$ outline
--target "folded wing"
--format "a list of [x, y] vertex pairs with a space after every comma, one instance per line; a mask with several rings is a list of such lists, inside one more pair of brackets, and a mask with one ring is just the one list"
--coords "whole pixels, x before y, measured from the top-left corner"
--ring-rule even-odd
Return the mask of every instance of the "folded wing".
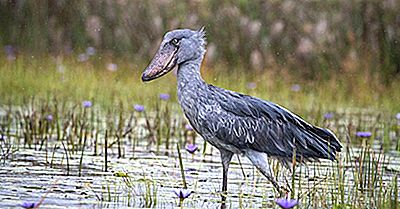
[[219, 110], [207, 116], [208, 120], [205, 124], [210, 131], [214, 133], [214, 136], [242, 150], [251, 149], [266, 153], [271, 156], [282, 158], [291, 159], [294, 153], [296, 153], [296, 159], [301, 161], [321, 158], [334, 160], [336, 152], [340, 152], [342, 146], [333, 133], [327, 129], [311, 125], [299, 117], [279, 105], [253, 97], [226, 90], [210, 85], [209, 89], [212, 93], [213, 101], [217, 101], [214, 107], [219, 108]]

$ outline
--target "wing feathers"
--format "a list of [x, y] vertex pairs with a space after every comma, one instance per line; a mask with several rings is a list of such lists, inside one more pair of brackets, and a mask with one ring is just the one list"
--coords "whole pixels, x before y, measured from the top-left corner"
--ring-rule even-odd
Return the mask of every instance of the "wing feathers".
[[[219, 128], [215, 132], [216, 137], [222, 140], [226, 140], [233, 145], [241, 149], [249, 148], [266, 153], [272, 156], [287, 158], [291, 158], [293, 154], [293, 150], [296, 149], [296, 158], [301, 159], [309, 159], [322, 158], [334, 160], [336, 152], [340, 152], [341, 146], [336, 137], [328, 130], [314, 126], [306, 122], [298, 116], [283, 108], [273, 103], [249, 96], [218, 88], [210, 85], [210, 90], [214, 98], [221, 110], [218, 115], [212, 117], [224, 117], [225, 123], [219, 124]], [[223, 120], [209, 120], [208, 123], [220, 122]]]

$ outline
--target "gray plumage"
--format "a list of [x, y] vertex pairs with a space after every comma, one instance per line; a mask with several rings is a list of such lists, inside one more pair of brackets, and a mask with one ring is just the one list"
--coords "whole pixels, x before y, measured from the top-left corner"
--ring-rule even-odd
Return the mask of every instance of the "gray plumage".
[[273, 176], [266, 157], [275, 157], [284, 162], [291, 161], [295, 152], [296, 161], [303, 162], [320, 158], [334, 160], [336, 153], [341, 151], [341, 145], [333, 133], [326, 129], [314, 126], [279, 105], [261, 99], [227, 90], [208, 84], [203, 80], [200, 74], [200, 67], [205, 51], [205, 42], [204, 33], [202, 29], [198, 31], [183, 29], [167, 32], [157, 53], [142, 75], [142, 80], [147, 81], [157, 78], [169, 72], [174, 66], [178, 66], [177, 77], [179, 102], [186, 117], [195, 130], [208, 142], [220, 150], [223, 164], [223, 185], [222, 189], [225, 193], [227, 189], [227, 175], [229, 163], [233, 154], [245, 154], [258, 169], [271, 181], [278, 190], [281, 188]]

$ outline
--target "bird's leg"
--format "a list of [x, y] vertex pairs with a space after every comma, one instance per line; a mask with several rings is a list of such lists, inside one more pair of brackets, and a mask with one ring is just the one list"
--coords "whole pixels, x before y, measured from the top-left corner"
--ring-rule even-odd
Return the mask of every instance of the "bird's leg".
[[246, 150], [246, 155], [250, 160], [256, 167], [273, 185], [278, 192], [281, 197], [285, 195], [286, 195], [286, 193], [290, 192], [290, 190], [281, 185], [276, 181], [268, 162], [268, 157], [266, 153], [264, 153], [252, 150]]
[[283, 197], [291, 191], [289, 187], [289, 190], [288, 188], [281, 185], [277, 182], [275, 177], [274, 176], [270, 170], [269, 172], [265, 170], [260, 168], [261, 167], [256, 166], [261, 173], [271, 182], [279, 194], [279, 197]]
[[220, 149], [221, 158], [223, 169], [223, 178], [222, 189], [222, 193], [221, 198], [222, 196], [222, 202], [224, 203], [226, 199], [227, 193], [227, 180], [228, 174], [229, 164], [232, 158], [233, 154], [232, 152], [225, 150]]

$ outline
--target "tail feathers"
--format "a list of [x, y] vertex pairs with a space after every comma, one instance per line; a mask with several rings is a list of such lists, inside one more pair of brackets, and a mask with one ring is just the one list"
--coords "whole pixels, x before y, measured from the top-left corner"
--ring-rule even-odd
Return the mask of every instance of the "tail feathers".
[[[298, 129], [295, 146], [296, 146], [296, 161], [300, 162], [315, 161], [319, 159], [319, 158], [332, 160], [336, 160], [336, 153], [341, 151], [342, 146], [333, 133], [327, 129], [312, 126], [311, 125], [307, 131], [301, 130], [303, 129]], [[291, 160], [290, 158], [285, 160]]]
[[315, 127], [315, 132], [318, 136], [326, 141], [331, 147], [335, 149], [334, 151], [340, 152], [342, 147], [342, 146], [334, 134], [328, 129], [321, 128], [319, 127]]
[[316, 149], [322, 155], [317, 157], [322, 158], [333, 160], [336, 160], [336, 153], [341, 151], [342, 146], [336, 137], [330, 130], [318, 127], [313, 127], [312, 135], [313, 135], [314, 140], [319, 146], [314, 147], [310, 147]]

